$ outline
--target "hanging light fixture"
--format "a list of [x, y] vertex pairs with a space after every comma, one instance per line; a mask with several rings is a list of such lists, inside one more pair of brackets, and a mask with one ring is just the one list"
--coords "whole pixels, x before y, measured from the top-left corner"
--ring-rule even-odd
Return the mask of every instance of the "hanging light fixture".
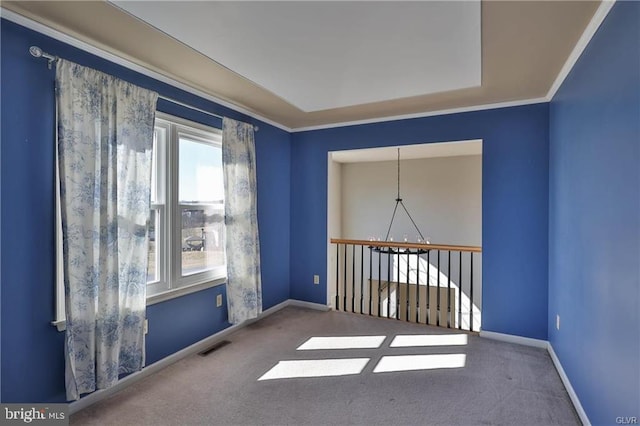
[[[397, 196], [395, 200], [396, 202], [388, 229], [384, 241], [387, 242], [393, 242], [393, 239], [389, 239], [393, 223], [400, 205], [407, 215], [419, 236], [418, 243], [429, 243], [425, 239], [423, 235], [407, 209], [400, 194], [400, 148], [397, 148]], [[429, 252], [425, 249], [406, 249], [387, 247], [378, 247], [372, 247], [374, 251], [386, 253], [405, 253], [420, 254]], [[405, 242], [407, 242], [405, 237]]]

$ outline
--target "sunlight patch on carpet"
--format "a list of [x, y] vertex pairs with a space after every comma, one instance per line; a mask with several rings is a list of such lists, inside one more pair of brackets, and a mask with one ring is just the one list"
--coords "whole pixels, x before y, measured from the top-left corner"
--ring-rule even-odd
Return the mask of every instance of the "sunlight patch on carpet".
[[260, 377], [258, 381], [279, 379], [292, 378], [325, 377], [352, 375], [360, 374], [368, 362], [370, 358], [349, 358], [347, 359], [300, 360], [279, 361], [277, 365]]
[[466, 354], [435, 354], [433, 355], [414, 355], [392, 356], [383, 356], [372, 372], [375, 373], [409, 371], [423, 370], [444, 369], [461, 368], [465, 366], [466, 362]]
[[322, 350], [345, 349], [372, 349], [379, 348], [386, 337], [387, 336], [334, 336], [330, 337], [311, 337], [296, 349], [299, 350]]
[[446, 334], [441, 335], [399, 335], [395, 337], [389, 347], [411, 347], [434, 346], [454, 346], [467, 345], [468, 337], [466, 334]]

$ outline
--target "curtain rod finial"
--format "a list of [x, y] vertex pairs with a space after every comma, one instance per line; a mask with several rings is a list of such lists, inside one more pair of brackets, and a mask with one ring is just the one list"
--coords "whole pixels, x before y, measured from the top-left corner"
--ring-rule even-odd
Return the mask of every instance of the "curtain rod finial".
[[42, 49], [37, 46], [30, 46], [29, 51], [31, 55], [37, 58], [42, 57], [43, 53]]

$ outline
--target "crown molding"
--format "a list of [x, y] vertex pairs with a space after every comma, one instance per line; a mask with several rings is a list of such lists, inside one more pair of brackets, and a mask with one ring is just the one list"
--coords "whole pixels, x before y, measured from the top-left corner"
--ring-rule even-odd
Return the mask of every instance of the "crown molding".
[[489, 104], [454, 108], [450, 109], [408, 114], [352, 121], [305, 127], [293, 128], [292, 133], [300, 132], [358, 125], [378, 123], [392, 121], [420, 118], [435, 116], [494, 109], [527, 105], [549, 102], [545, 96], [544, 98], [536, 98], [523, 100], [504, 102]]
[[[273, 121], [240, 106], [214, 96], [150, 69], [123, 58], [105, 50], [92, 45], [69, 35], [4, 8], [0, 7], [0, 17], [37, 32], [114, 63], [179, 89], [238, 112], [291, 133], [292, 129], [279, 123]], [[48, 52], [54, 55], [55, 52]]]
[[551, 101], [589, 43], [617, 0], [603, 0], [590, 21], [585, 30], [572, 51], [546, 96], [546, 97], [550, 103]]
[[369, 124], [470, 112], [551, 102], [556, 93], [617, 0], [603, 0], [553, 83], [546, 96], [538, 98], [471, 106], [424, 112], [343, 122], [337, 122], [320, 125], [297, 127], [291, 128], [266, 118], [247, 109], [199, 90], [188, 85], [95, 46], [4, 8], [0, 7], [0, 17], [8, 20], [45, 35], [149, 77], [256, 119], [285, 131], [293, 133]]

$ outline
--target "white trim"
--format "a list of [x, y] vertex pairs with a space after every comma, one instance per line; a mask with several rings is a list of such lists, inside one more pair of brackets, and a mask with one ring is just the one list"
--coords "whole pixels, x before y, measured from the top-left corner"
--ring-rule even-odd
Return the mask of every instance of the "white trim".
[[330, 310], [327, 306], [319, 304], [292, 299], [288, 299], [262, 312], [257, 318], [245, 321], [240, 324], [233, 325], [217, 333], [191, 345], [160, 360], [144, 368], [140, 372], [133, 373], [119, 381], [111, 388], [96, 391], [80, 399], [69, 404], [69, 416], [96, 403], [105, 399], [131, 385], [177, 362], [186, 357], [199, 352], [222, 340], [227, 336], [234, 332], [289, 306], [293, 306], [325, 311]]
[[245, 326], [248, 322], [245, 323], [231, 326], [211, 336], [193, 344], [158, 361], [150, 365], [145, 367], [139, 372], [133, 373], [118, 381], [115, 385], [110, 388], [96, 391], [80, 399], [69, 404], [69, 416], [96, 403], [105, 399], [123, 389], [157, 372], [186, 357], [199, 352], [212, 345], [220, 341], [225, 337], [230, 334]]
[[[50, 37], [84, 51], [102, 58], [149, 77], [200, 97], [207, 100], [254, 118], [286, 131], [291, 132], [290, 128], [266, 118], [262, 116], [230, 102], [211, 95], [193, 87], [121, 57], [83, 41], [9, 10], [0, 7], [0, 17], [4, 18], [29, 29]], [[47, 52], [55, 55], [57, 52]], [[24, 54], [29, 54], [26, 50]]]
[[580, 419], [585, 426], [591, 425], [587, 415], [583, 408], [579, 399], [575, 391], [572, 386], [570, 381], [563, 368], [552, 346], [551, 342], [547, 342], [547, 350], [560, 377], [577, 412]]
[[[148, 366], [143, 369], [124, 378], [111, 388], [97, 391], [69, 404], [69, 416], [107, 398], [116, 393], [186, 357], [199, 352], [219, 342], [234, 332], [283, 309], [289, 306], [307, 308], [325, 312], [332, 309], [328, 306], [321, 304], [292, 299], [288, 299], [262, 312], [257, 318], [245, 321], [240, 324], [233, 325], [219, 332], [168, 356]], [[485, 331], [480, 331], [480, 337], [541, 348], [547, 350], [558, 373], [581, 420], [584, 425], [590, 425], [588, 418], [564, 370], [551, 345], [548, 341], [500, 333]]]
[[66, 330], [66, 319], [61, 319], [63, 320], [57, 320], [51, 321], [51, 325], [55, 326], [58, 332], [62, 332]]
[[330, 307], [326, 305], [310, 302], [293, 299], [289, 299], [288, 302], [287, 306], [292, 306], [311, 309], [317, 310], [321, 311], [326, 312], [330, 310]]
[[291, 129], [292, 133], [315, 130], [319, 130], [326, 129], [366, 124], [372, 124], [393, 121], [427, 117], [477, 111], [511, 107], [528, 105], [548, 102], [547, 97], [537, 98], [497, 103], [462, 107], [443, 110], [425, 112], [367, 119], [345, 122], [334, 123], [312, 126], [295, 128]]
[[547, 340], [543, 340], [519, 336], [488, 331], [480, 331], [480, 337], [495, 340], [511, 343], [534, 347], [546, 349], [548, 344]]
[[360, 120], [294, 128], [290, 128], [252, 112], [242, 107], [211, 95], [168, 77], [101, 49], [11, 11], [0, 7], [0, 16], [13, 22], [40, 33], [54, 38], [60, 41], [165, 83], [254, 118], [291, 133], [384, 122], [486, 110], [519, 106], [550, 102], [588, 44], [593, 36], [608, 14], [616, 0], [603, 0], [564, 65], [545, 97], [455, 108], [442, 110]]
[[284, 301], [265, 310], [259, 314], [256, 318], [247, 320], [240, 324], [235, 325], [231, 327], [243, 327], [255, 322], [276, 312], [290, 305], [290, 298]]
[[550, 102], [568, 75], [606, 17], [613, 6], [616, 0], [603, 0], [590, 21], [582, 35], [575, 46], [553, 84], [546, 95], [547, 100]]
[[159, 303], [190, 294], [201, 291], [218, 286], [226, 284], [227, 280], [226, 276], [221, 278], [213, 279], [205, 282], [181, 286], [162, 292], [148, 296], [146, 302], [147, 307]]
[[517, 344], [546, 349], [549, 354], [555, 368], [558, 373], [574, 407], [583, 425], [590, 426], [591, 424], [586, 413], [561, 364], [550, 342], [545, 340], [536, 339], [501, 333], [486, 331], [480, 331], [480, 337]]
[[327, 255], [326, 272], [326, 302], [330, 309], [338, 309], [335, 305], [335, 297], [336, 277], [334, 273], [338, 262], [336, 251], [332, 249], [331, 236], [342, 235], [341, 211], [342, 199], [340, 190], [342, 178], [342, 164], [333, 160], [333, 151], [328, 151], [327, 156], [327, 230], [326, 236], [327, 238], [326, 245]]

